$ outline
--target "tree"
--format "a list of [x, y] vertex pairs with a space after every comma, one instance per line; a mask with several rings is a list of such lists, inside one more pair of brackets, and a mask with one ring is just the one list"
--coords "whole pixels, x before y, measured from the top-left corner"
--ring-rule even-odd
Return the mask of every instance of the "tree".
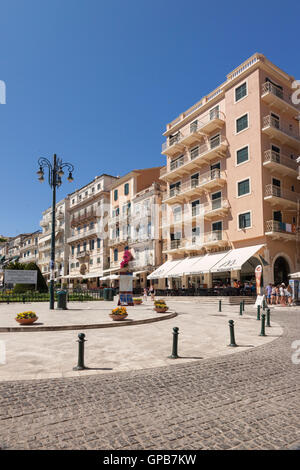
[[[37, 264], [33, 262], [29, 263], [25, 263], [15, 262], [13, 263], [11, 262], [4, 268], [10, 270], [10, 269], [17, 270], [35, 270], [38, 272], [37, 277], [37, 290], [40, 292], [48, 292], [48, 287], [46, 282]], [[34, 290], [36, 285], [32, 284], [16, 284], [14, 288], [14, 292], [19, 292], [17, 293], [25, 292], [29, 290]]]

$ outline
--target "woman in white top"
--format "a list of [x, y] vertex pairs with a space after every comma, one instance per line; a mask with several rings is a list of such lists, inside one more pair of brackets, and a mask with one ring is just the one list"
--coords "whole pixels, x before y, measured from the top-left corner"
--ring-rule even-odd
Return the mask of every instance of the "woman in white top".
[[286, 304], [285, 291], [285, 285], [283, 282], [280, 286], [279, 290], [280, 300], [281, 305], [285, 305]]

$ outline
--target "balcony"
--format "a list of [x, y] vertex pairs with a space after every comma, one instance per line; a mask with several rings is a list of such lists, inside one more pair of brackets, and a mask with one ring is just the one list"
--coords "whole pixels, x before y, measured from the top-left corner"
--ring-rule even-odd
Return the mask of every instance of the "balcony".
[[98, 229], [96, 228], [92, 228], [94, 229], [87, 230], [83, 230], [79, 233], [73, 236], [67, 238], [67, 243], [72, 243], [78, 240], [85, 239], [90, 239], [95, 238], [95, 237], [98, 233]]
[[132, 240], [129, 236], [125, 238], [126, 237], [120, 237], [120, 236], [118, 237], [109, 239], [108, 243], [109, 247], [117, 246], [122, 245], [126, 245], [132, 242]]
[[[300, 141], [299, 130], [298, 132], [291, 127], [287, 127], [280, 123], [280, 120], [275, 117], [271, 115], [268, 115], [263, 118], [263, 125], [262, 132], [268, 135], [271, 139], [275, 139], [281, 143], [286, 144], [299, 151], [300, 147]], [[299, 124], [297, 123], [293, 126], [298, 128]]]
[[208, 113], [200, 118], [202, 119], [197, 119], [183, 128], [182, 130], [175, 135], [168, 138], [167, 142], [163, 143], [162, 148], [162, 153], [166, 155], [172, 156], [183, 151], [185, 146], [191, 146], [196, 144], [203, 140], [203, 136], [207, 136], [209, 134], [222, 128], [225, 122], [225, 114], [215, 108]]
[[270, 220], [265, 222], [265, 235], [271, 237], [276, 240], [287, 241], [292, 240], [296, 241], [297, 237], [297, 230], [295, 225], [293, 224], [288, 224], [273, 220]]
[[86, 250], [81, 251], [76, 253], [76, 258], [79, 259], [85, 259], [90, 257], [90, 251]]
[[281, 207], [284, 209], [288, 208], [296, 210], [297, 206], [297, 201], [300, 199], [299, 194], [293, 191], [287, 190], [271, 184], [265, 186], [265, 191], [264, 200], [269, 201], [272, 205]]
[[212, 160], [218, 158], [225, 157], [228, 145], [226, 138], [219, 135], [214, 138], [192, 150], [190, 152], [170, 162], [169, 166], [163, 174], [161, 174], [161, 178], [166, 181], [172, 181], [177, 179], [199, 169], [203, 165], [208, 164]]
[[225, 237], [223, 231], [214, 231], [210, 232], [207, 232], [202, 235], [194, 235], [190, 238], [184, 238], [176, 240], [164, 241], [163, 246], [163, 252], [167, 253], [171, 252], [175, 253], [176, 252], [180, 253], [189, 252], [211, 251], [217, 248], [229, 246], [229, 242]]
[[204, 218], [209, 219], [213, 218], [217, 216], [219, 217], [223, 217], [227, 215], [229, 211], [230, 207], [229, 201], [227, 199], [217, 198], [219, 199], [212, 200], [204, 206]]
[[82, 223], [87, 223], [91, 221], [94, 221], [96, 217], [98, 217], [97, 211], [93, 210], [88, 210], [71, 218], [71, 227], [73, 228], [77, 226], [84, 224]]
[[273, 108], [286, 113], [293, 117], [297, 117], [300, 111], [292, 102], [291, 96], [284, 91], [269, 82], [267, 82], [262, 84], [262, 92], [261, 97], [264, 102]]
[[295, 160], [276, 152], [272, 150], [268, 150], [264, 152], [264, 158], [263, 165], [268, 168], [274, 172], [278, 172], [283, 175], [297, 176], [298, 172], [298, 167], [296, 158]]

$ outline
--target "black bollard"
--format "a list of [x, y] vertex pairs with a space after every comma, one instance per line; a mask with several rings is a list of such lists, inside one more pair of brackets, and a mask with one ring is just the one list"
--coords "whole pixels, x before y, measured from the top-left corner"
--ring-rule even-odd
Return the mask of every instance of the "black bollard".
[[25, 304], [25, 298], [24, 294], [22, 298], [23, 300], [23, 304]]
[[240, 310], [239, 314], [242, 315], [243, 313], [243, 304], [244, 303], [240, 302]]
[[269, 327], [271, 327], [270, 320], [270, 308], [267, 308], [266, 322], [266, 326]]
[[263, 300], [263, 310], [267, 309], [266, 308], [266, 302], [264, 298]]
[[222, 302], [223, 301], [219, 300], [219, 312], [223, 311], [222, 310]]
[[266, 336], [265, 331], [265, 315], [264, 312], [261, 316], [261, 331], [259, 336]]
[[86, 341], [85, 338], [85, 334], [81, 333], [79, 333], [78, 336], [78, 362], [77, 366], [72, 369], [75, 370], [82, 370], [87, 369], [84, 364], [84, 342]]
[[261, 308], [259, 304], [257, 307], [257, 320], [260, 320], [260, 308]]
[[174, 327], [173, 330], [173, 340], [172, 351], [172, 355], [168, 358], [175, 359], [179, 358], [178, 353], [178, 341], [179, 329], [178, 327]]
[[245, 311], [245, 300], [244, 298], [242, 302], [243, 304], [243, 311]]
[[232, 347], [237, 347], [237, 345], [235, 341], [234, 326], [234, 322], [233, 320], [229, 320], [230, 339], [230, 342], [229, 346]]

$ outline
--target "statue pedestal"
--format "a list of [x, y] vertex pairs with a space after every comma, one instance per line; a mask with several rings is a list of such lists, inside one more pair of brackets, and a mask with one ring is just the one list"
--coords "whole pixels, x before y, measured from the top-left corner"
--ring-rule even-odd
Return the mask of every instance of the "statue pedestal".
[[127, 305], [129, 306], [134, 305], [133, 300], [133, 274], [130, 272], [126, 271], [120, 272], [119, 289], [119, 298], [118, 305], [122, 305], [126, 306]]

